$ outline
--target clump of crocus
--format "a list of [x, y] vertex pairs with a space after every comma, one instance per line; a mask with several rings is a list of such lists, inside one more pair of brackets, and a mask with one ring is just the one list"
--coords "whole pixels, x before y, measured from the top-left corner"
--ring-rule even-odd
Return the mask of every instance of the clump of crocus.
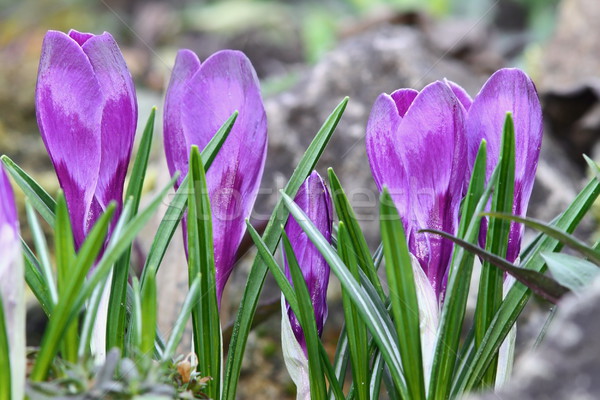
[[0, 296], [2, 312], [5, 323], [9, 349], [8, 359], [10, 366], [4, 366], [10, 371], [12, 383], [11, 390], [13, 399], [24, 399], [25, 367], [25, 304], [23, 279], [24, 275], [18, 219], [12, 188], [2, 166], [0, 166]]
[[[297, 260], [307, 286], [315, 313], [318, 335], [322, 334], [324, 324], [327, 317], [327, 305], [326, 298], [330, 269], [322, 255], [310, 240], [294, 218], [290, 218], [285, 227], [285, 231]], [[298, 319], [284, 299], [282, 294], [282, 347], [286, 366], [297, 387], [298, 398], [310, 398], [310, 390], [308, 374], [308, 363], [305, 337]], [[299, 189], [294, 200], [324, 237], [330, 242], [333, 222], [331, 197], [322, 179], [317, 172], [312, 172]], [[292, 282], [289, 266], [286, 259], [286, 277]]]
[[[491, 76], [474, 100], [459, 86], [451, 82], [436, 82], [425, 87], [420, 93], [411, 89], [400, 89], [390, 95], [383, 94], [375, 101], [367, 127], [367, 153], [374, 178], [379, 190], [387, 186], [402, 219], [406, 233], [410, 252], [419, 263], [413, 262], [420, 310], [424, 365], [429, 368], [434, 345], [440, 304], [443, 300], [453, 244], [439, 236], [417, 233], [421, 229], [436, 229], [455, 235], [458, 226], [460, 202], [469, 180], [477, 152], [482, 139], [486, 139], [488, 152], [487, 180], [497, 165], [506, 113], [511, 112], [514, 118], [516, 150], [515, 191], [513, 213], [520, 216], [525, 214], [531, 193], [541, 145], [542, 129], [541, 108], [533, 83], [522, 71], [515, 69], [502, 69]], [[518, 258], [523, 227], [512, 223], [509, 239], [507, 259], [512, 262]], [[485, 241], [486, 225], [482, 223], [481, 240]]]
[[108, 32], [98, 35], [71, 30], [68, 34], [49, 30], [44, 39], [39, 68], [36, 92], [36, 110], [38, 123], [42, 137], [55, 169], [68, 206], [76, 246], [79, 247], [99, 216], [113, 199], [117, 204], [117, 214], [122, 206], [123, 186], [130, 158], [137, 122], [137, 103], [133, 82], [121, 53], [113, 37]]
[[249, 217], [257, 195], [266, 157], [267, 143], [267, 128], [266, 117], [256, 73], [248, 58], [241, 52], [228, 50], [217, 52], [201, 64], [197, 56], [189, 50], [181, 50], [177, 56], [165, 100], [164, 133], [165, 152], [170, 173], [181, 172], [177, 187], [188, 172], [190, 146], [195, 145], [202, 150], [226, 120], [237, 110], [239, 114], [233, 128], [206, 175], [207, 183], [211, 205], [217, 288], [217, 297], [220, 301], [225, 284], [232, 271], [236, 253], [245, 231], [245, 219]]

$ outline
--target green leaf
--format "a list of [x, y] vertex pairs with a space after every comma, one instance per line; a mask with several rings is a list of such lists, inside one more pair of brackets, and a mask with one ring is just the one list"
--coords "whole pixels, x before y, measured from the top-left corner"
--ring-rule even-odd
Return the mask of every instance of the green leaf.
[[359, 311], [369, 330], [375, 339], [381, 352], [382, 352], [395, 384], [403, 398], [408, 398], [408, 391], [402, 370], [402, 364], [398, 347], [398, 335], [376, 291], [364, 273], [365, 279], [361, 279], [362, 287], [357, 282], [334, 250], [323, 236], [291, 198], [282, 191], [281, 195], [285, 205], [312, 242], [324, 257]]
[[[130, 262], [131, 246], [115, 265], [113, 275], [108, 307], [108, 313], [106, 339], [106, 350], [108, 351], [115, 347], [119, 348], [124, 353], [125, 348], [124, 344], [124, 340], [126, 328], [126, 299]], [[137, 214], [140, 202], [153, 138], [156, 107], [153, 107], [151, 111], [141, 138], [125, 195], [126, 200], [132, 198], [132, 215]]]
[[[342, 291], [343, 306], [345, 321], [345, 327], [352, 365], [353, 384], [356, 391], [356, 397], [360, 400], [369, 399], [369, 359], [367, 333], [366, 326], [360, 317], [348, 294]], [[345, 226], [344, 222], [340, 222], [338, 228], [338, 253], [343, 262], [347, 265], [351, 273], [356, 280], [360, 279], [355, 251], [352, 244], [348, 231]]]
[[530, 218], [524, 218], [517, 216], [508, 214], [496, 213], [487, 213], [483, 214], [495, 218], [509, 220], [524, 224], [529, 227], [537, 230], [559, 241], [563, 244], [579, 252], [590, 259], [596, 264], [600, 264], [600, 252], [573, 236], [561, 230], [556, 228], [549, 224]]
[[[263, 259], [257, 257], [252, 266], [236, 318], [229, 348], [225, 373], [223, 399], [230, 400], [235, 399], [246, 344], [266, 274], [267, 268]], [[309, 146], [293, 173], [284, 190], [287, 195], [294, 196], [302, 183], [314, 168], [332, 135], [348, 102], [346, 97], [336, 108], [323, 125]], [[280, 199], [275, 206], [263, 235], [265, 244], [271, 253], [275, 252], [282, 230], [281, 226], [285, 223], [288, 215]]]
[[566, 254], [558, 253], [542, 253], [541, 255], [546, 262], [549, 270], [558, 283], [577, 293], [591, 284], [600, 273], [600, 268], [596, 265], [583, 259]]
[[[149, 251], [142, 273], [140, 281], [143, 288], [146, 277], [150, 273], [156, 275], [169, 244], [178, 225], [182, 218], [186, 208], [187, 201], [188, 177], [186, 176], [182, 181], [172, 200], [170, 201], [169, 206], [159, 226]], [[218, 152], [228, 136], [238, 115], [237, 110], [221, 127], [211, 139], [202, 152], [202, 160], [205, 171], [208, 171]]]
[[400, 217], [387, 189], [383, 188], [380, 201], [380, 223], [389, 293], [396, 331], [402, 333], [398, 335], [400, 351], [408, 391], [410, 399], [425, 399], [425, 388], [423, 370], [423, 362], [421, 348], [421, 340], [419, 310], [419, 304], [417, 300], [416, 288], [411, 259], [407, 244], [403, 226]]
[[381, 286], [378, 275], [365, 238], [359, 225], [355, 214], [349, 202], [337, 176], [332, 168], [328, 168], [328, 173], [332, 197], [339, 220], [345, 224], [350, 238], [352, 242], [352, 245], [356, 252], [359, 264], [374, 286], [382, 299], [384, 299], [385, 295]]
[[310, 294], [287, 235], [283, 231], [283, 242], [287, 261], [289, 266], [298, 305], [299, 311], [296, 315], [302, 328], [303, 334], [305, 339], [308, 356], [310, 389], [311, 399], [321, 400], [325, 400], [327, 396], [324, 377], [321, 365], [319, 350], [319, 340], [314, 312]]
[[[473, 347], [465, 354], [465, 358], [473, 358], [457, 376], [453, 385], [451, 397], [456, 397], [474, 387], [502, 343], [526, 304], [531, 292], [526, 286], [516, 282], [508, 292], [485, 335], [479, 349]], [[552, 224], [557, 228], [571, 234], [597, 198], [600, 193], [600, 182], [594, 179], [582, 190], [571, 204]], [[546, 264], [539, 254], [543, 252], [559, 251], [562, 246], [560, 242], [550, 237], [540, 234], [533, 244], [526, 251], [526, 255], [522, 254], [521, 267], [540, 272], [544, 271]]]
[[534, 293], [555, 304], [564, 295], [568, 293], [568, 289], [562, 286], [552, 279], [539, 272], [517, 267], [502, 258], [497, 256], [482, 249], [477, 246], [441, 231], [428, 229], [421, 231], [437, 234], [449, 240], [475, 254], [490, 264], [511, 275], [518, 281], [530, 288]]
[[[514, 196], [515, 162], [515, 144], [514, 125], [511, 113], [507, 113], [502, 136], [502, 145], [498, 159], [499, 175], [492, 197], [491, 211], [512, 212]], [[477, 346], [481, 344], [483, 337], [502, 301], [503, 287], [503, 275], [502, 271], [491, 266], [488, 262], [483, 262], [475, 312], [475, 338]], [[494, 219], [489, 221], [486, 242], [486, 250], [503, 258], [507, 251], [510, 228], [510, 222]], [[497, 365], [497, 356], [491, 363], [482, 381], [484, 386], [492, 386], [495, 380]]]
[[54, 216], [56, 203], [48, 193], [32, 178], [6, 155], [2, 155], [0, 158], [4, 164], [7, 171], [25, 194], [33, 206], [50, 226], [54, 226]]
[[[468, 297], [474, 259], [473, 255], [460, 248], [455, 248], [448, 273], [448, 280], [444, 302], [441, 312], [440, 325], [429, 385], [428, 399], [447, 399], [450, 388], [458, 351]], [[463, 237], [468, 242], [477, 241], [481, 218], [478, 211], [482, 211], [488, 202], [492, 187], [497, 175], [496, 170], [491, 178], [487, 190], [483, 191], [485, 187], [487, 149], [485, 140], [483, 140], [479, 147], [467, 193], [461, 208], [461, 218], [458, 230], [459, 237]]]
[[194, 307], [200, 296], [200, 276], [196, 276], [190, 284], [188, 293], [184, 301], [182, 308], [174, 325], [171, 334], [165, 347], [165, 349], [162, 355], [162, 361], [165, 362], [169, 360], [173, 355], [175, 353], [176, 349], [180, 342], [187, 323], [191, 314], [192, 307]]
[[196, 353], [204, 375], [213, 378], [207, 385], [206, 391], [210, 398], [219, 399], [219, 394], [221, 371], [221, 336], [215, 277], [215, 266], [210, 202], [204, 170], [202, 166], [201, 157], [197, 147], [192, 145], [190, 157], [189, 172], [190, 179], [189, 185], [187, 227], [188, 239], [188, 274], [190, 285], [196, 276], [200, 275], [200, 290], [203, 295], [192, 309], [192, 320], [194, 347]]
[[47, 287], [52, 303], [56, 304], [58, 300], [58, 294], [50, 260], [49, 253], [46, 240], [37, 218], [29, 200], [26, 200], [25, 205], [28, 223], [33, 239], [38, 257], [39, 264], [41, 268], [41, 272], [40, 276]]
[[590, 158], [587, 155], [583, 154], [582, 155], [583, 157], [586, 162], [591, 169], [594, 174], [596, 178], [596, 179], [600, 180], [600, 167]]
[[28, 286], [37, 299], [46, 315], [50, 317], [54, 306], [49, 289], [41, 272], [41, 268], [37, 259], [31, 250], [22, 238], [21, 239], [22, 247], [24, 258], [25, 279]]
[[141, 334], [141, 344], [140, 349], [142, 356], [146, 356], [150, 357], [153, 353], [156, 334], [157, 312], [156, 276], [149, 276], [145, 286], [141, 290], [141, 322], [142, 327]]
[[[56, 214], [54, 230], [57, 277], [57, 287], [61, 298], [67, 296], [70, 289], [70, 282], [72, 278], [72, 270], [75, 259], [75, 253], [74, 242], [69, 215], [65, 198], [63, 194], [59, 192], [56, 208]], [[64, 339], [62, 342], [62, 357], [73, 364], [77, 361], [78, 331], [78, 321], [73, 321], [66, 330]]]
[[89, 355], [90, 343], [100, 304], [106, 283], [106, 281], [96, 287], [91, 296], [85, 310], [85, 314], [83, 320], [79, 342], [78, 353], [78, 359], [81, 361], [86, 359]]

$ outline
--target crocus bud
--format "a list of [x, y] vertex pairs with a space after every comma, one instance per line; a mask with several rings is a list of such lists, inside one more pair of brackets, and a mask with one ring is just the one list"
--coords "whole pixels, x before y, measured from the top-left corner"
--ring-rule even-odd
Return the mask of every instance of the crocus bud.
[[451, 242], [436, 235], [417, 233], [421, 229], [436, 229], [455, 234], [458, 227], [458, 215], [462, 193], [464, 176], [467, 164], [465, 130], [464, 126], [465, 110], [449, 86], [443, 82], [436, 82], [427, 86], [420, 92], [410, 89], [400, 89], [389, 95], [385, 93], [379, 96], [374, 105], [368, 122], [366, 141], [367, 154], [373, 175], [380, 191], [386, 185], [401, 217], [406, 233], [410, 252], [415, 256], [439, 299], [443, 298], [451, 255], [453, 246]]
[[[488, 148], [486, 178], [489, 179], [498, 162], [505, 119], [508, 111], [513, 115], [515, 138], [515, 181], [512, 214], [519, 216], [525, 216], [531, 195], [541, 147], [543, 129], [542, 110], [535, 86], [529, 77], [520, 69], [501, 69], [492, 75], [484, 85], [468, 109], [466, 124], [466, 129], [468, 140], [468, 167], [472, 169], [481, 139], [486, 139]], [[522, 224], [511, 222], [506, 259], [512, 263], [518, 260], [524, 228]], [[482, 246], [484, 245], [487, 225], [484, 219], [480, 236]], [[470, 178], [470, 173], [465, 177]]]
[[115, 200], [118, 205], [117, 213], [122, 206], [123, 188], [126, 173], [130, 158], [137, 122], [137, 103], [132, 79], [121, 53], [113, 37], [108, 33], [97, 35], [71, 30], [68, 34], [49, 30], [44, 39], [40, 61], [36, 91], [36, 111], [39, 128], [65, 196], [71, 220], [76, 247], [80, 246], [88, 232], [110, 201]]
[[[201, 64], [197, 56], [190, 50], [180, 50], [177, 56], [165, 100], [164, 129], [164, 144], [167, 162], [171, 174], [180, 171], [179, 185], [188, 171], [190, 147], [195, 144], [202, 151], [218, 130], [237, 109], [239, 114], [230, 134], [207, 172], [206, 179], [211, 205], [217, 288], [217, 297], [220, 301], [225, 284], [233, 269], [236, 253], [245, 231], [245, 219], [249, 217], [257, 196], [266, 158], [267, 144], [267, 128], [266, 117], [256, 73], [248, 58], [239, 51], [226, 50], [215, 53]], [[187, 238], [184, 222], [184, 238]]]
[[13, 192], [8, 179], [1, 165], [0, 167], [0, 292], [7, 331], [9, 349], [10, 370], [12, 383], [11, 390], [13, 399], [24, 399], [25, 365], [25, 310], [24, 287], [24, 274], [20, 240], [19, 235], [19, 227]]
[[466, 167], [466, 141], [464, 129], [465, 109], [448, 84], [443, 82], [436, 82], [427, 86], [420, 92], [410, 89], [400, 89], [389, 95], [385, 93], [379, 96], [374, 105], [368, 122], [366, 141], [367, 154], [375, 181], [379, 189], [387, 187], [402, 220], [412, 258], [412, 264], [419, 307], [421, 342], [426, 384], [428, 384], [433, 358], [439, 321], [439, 307], [444, 295], [453, 246], [451, 242], [438, 236], [418, 233], [419, 229], [436, 229], [456, 234], [458, 226], [458, 216]]
[[[326, 298], [330, 269], [324, 258], [307, 236], [294, 218], [290, 217], [285, 227], [285, 231], [297, 260], [307, 286], [315, 313], [315, 317], [318, 334], [322, 334], [324, 324], [327, 317], [327, 305]], [[282, 323], [282, 345], [286, 366], [297, 387], [298, 399], [310, 399], [310, 391], [308, 375], [308, 365], [306, 343], [303, 331], [296, 316], [282, 296]], [[327, 240], [331, 240], [332, 224], [333, 219], [331, 197], [322, 179], [317, 172], [312, 172], [299, 189], [295, 198], [295, 202], [305, 213], [310, 220]], [[286, 275], [291, 284], [292, 280], [288, 264], [286, 259]]]

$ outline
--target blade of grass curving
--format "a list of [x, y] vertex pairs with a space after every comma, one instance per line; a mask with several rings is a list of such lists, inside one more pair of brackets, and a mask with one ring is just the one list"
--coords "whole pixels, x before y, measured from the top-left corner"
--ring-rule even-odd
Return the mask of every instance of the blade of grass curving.
[[[74, 300], [79, 293], [88, 272], [100, 251], [107, 233], [109, 224], [116, 208], [115, 203], [111, 201], [105, 213], [101, 215], [91, 230], [70, 267], [70, 277], [67, 281], [67, 287], [63, 290], [59, 287], [59, 300], [50, 318], [40, 346], [40, 350], [29, 379], [34, 382], [44, 380], [52, 361], [65, 337], [65, 333], [74, 319], [76, 313], [80, 308], [74, 309]], [[61, 226], [63, 217], [59, 215], [65, 211], [61, 209], [62, 196], [59, 196], [57, 207], [57, 224]], [[77, 356], [77, 346], [75, 342], [75, 356]]]
[[502, 258], [495, 255], [470, 243], [441, 231], [435, 230], [423, 230], [421, 231], [439, 235], [447, 239], [464, 248], [502, 271], [512, 275], [515, 279], [528, 287], [535, 293], [541, 297], [555, 304], [570, 290], [561, 285], [553, 279], [539, 272], [517, 267]]
[[542, 253], [541, 255], [546, 262], [548, 268], [558, 283], [576, 293], [581, 292], [585, 287], [589, 286], [600, 273], [600, 269], [597, 264], [594, 264], [586, 260], [566, 254], [558, 253]]
[[[64, 195], [60, 192], [57, 199], [54, 232], [56, 262], [57, 278], [57, 288], [61, 298], [67, 295], [66, 290], [69, 290], [72, 277], [72, 267], [76, 258], [75, 253], [74, 241], [66, 201]], [[73, 363], [77, 362], [78, 332], [78, 321], [76, 320], [71, 322], [65, 332], [65, 337], [61, 345], [61, 349], [62, 357], [67, 361]]]
[[177, 347], [181, 341], [184, 331], [190, 316], [192, 308], [197, 302], [200, 296], [200, 277], [199, 275], [194, 278], [189, 286], [189, 290], [182, 306], [182, 308], [173, 327], [171, 334], [165, 346], [165, 348], [161, 358], [164, 363], [172, 357], [175, 352]]
[[[447, 399], [450, 389], [460, 341], [460, 337], [466, 309], [474, 259], [473, 255], [459, 247], [455, 247], [448, 275], [448, 282], [443, 306], [441, 312], [440, 322], [428, 393], [428, 399], [435, 400]], [[458, 236], [469, 242], [477, 241], [481, 218], [478, 214], [486, 207], [492, 188], [497, 176], [497, 169], [491, 177], [486, 190], [485, 185], [487, 149], [485, 140], [483, 140], [478, 151], [466, 196], [461, 207], [461, 219], [458, 230]]]
[[192, 146], [190, 155], [187, 228], [188, 236], [188, 276], [190, 284], [196, 276], [201, 275], [200, 283], [202, 295], [197, 303], [192, 309], [192, 320], [194, 349], [196, 353], [204, 375], [212, 377], [211, 381], [207, 384], [206, 394], [211, 398], [218, 399], [220, 395], [219, 391], [221, 374], [221, 336], [218, 305], [216, 291], [215, 268], [210, 201], [206, 184], [206, 179], [199, 150], [196, 146]]
[[311, 399], [324, 400], [327, 398], [327, 393], [323, 371], [321, 365], [321, 358], [319, 352], [319, 339], [313, 307], [310, 294], [302, 273], [288, 238], [284, 231], [282, 234], [283, 244], [291, 275], [299, 311], [296, 315], [302, 328], [303, 334], [305, 339], [308, 359], [308, 368]]
[[380, 394], [383, 375], [384, 370], [385, 366], [383, 358], [381, 352], [376, 352], [371, 369], [371, 375], [369, 383], [369, 399], [376, 399], [381, 398]]
[[[360, 317], [348, 294], [343, 290], [342, 295], [345, 326], [350, 353], [352, 369], [353, 383], [356, 392], [355, 395], [360, 400], [365, 400], [369, 398], [369, 364], [368, 343], [366, 326]], [[338, 254], [356, 280], [360, 279], [357, 258], [348, 230], [345, 225], [341, 220], [338, 226]], [[365, 270], [365, 275], [369, 272]]]
[[[248, 220], [246, 220], [247, 228], [251, 238], [258, 250], [258, 255], [262, 258], [274, 277], [287, 302], [296, 315], [300, 314], [299, 304], [297, 300], [296, 294], [290, 283], [282, 270], [277, 263], [273, 255], [260, 236], [260, 235]], [[335, 399], [345, 399], [339, 382], [333, 368], [330, 363], [326, 352], [321, 342], [319, 342], [321, 361]]]
[[[235, 399], [246, 344], [266, 274], [267, 268], [262, 258], [256, 258], [252, 266], [236, 318], [230, 343], [226, 366], [224, 381], [224, 390], [223, 399], [230, 400]], [[346, 107], [348, 100], [346, 96], [327, 119], [312, 141], [286, 185], [284, 190], [287, 195], [294, 196], [302, 183], [314, 168], [330, 139]], [[282, 231], [281, 227], [287, 219], [288, 214], [280, 199], [275, 206], [263, 235], [263, 239], [269, 251], [273, 253], [276, 249]]]
[[4, 164], [7, 171], [25, 194], [33, 206], [50, 226], [54, 226], [54, 218], [56, 202], [40, 185], [6, 155], [2, 155], [0, 158]]
[[300, 226], [324, 257], [353, 301], [383, 354], [395, 384], [403, 398], [408, 398], [408, 391], [402, 370], [402, 364], [398, 347], [395, 345], [398, 341], [398, 336], [387, 313], [381, 310], [382, 305], [378, 306], [381, 301], [376, 292], [369, 294], [365, 288], [371, 284], [368, 278], [361, 282], [363, 287], [359, 285], [337, 254], [317, 229], [290, 197], [281, 191], [283, 201]]
[[396, 331], [402, 333], [398, 335], [400, 351], [408, 392], [411, 399], [422, 399], [426, 397], [422, 355], [419, 310], [411, 257], [408, 248], [403, 226], [400, 217], [386, 187], [384, 187], [380, 200], [380, 225], [385, 261], [385, 265], [392, 309]]
[[563, 244], [577, 251], [588, 258], [596, 264], [600, 264], [600, 252], [592, 247], [581, 241], [574, 236], [552, 226], [552, 225], [530, 218], [524, 218], [514, 215], [499, 213], [485, 213], [483, 214], [495, 218], [503, 219], [517, 222], [539, 231], [559, 241]]
[[[454, 380], [451, 397], [456, 397], [474, 387], [480, 378], [482, 373], [489, 364], [493, 356], [497, 351], [523, 309], [531, 293], [530, 289], [517, 282], [510, 290], [502, 303], [479, 348], [472, 348], [469, 352], [475, 352], [474, 356], [468, 353], [465, 357], [473, 357], [471, 362], [465, 366], [464, 372]], [[589, 210], [600, 193], [600, 182], [594, 178], [576, 197], [567, 209], [554, 221], [553, 226], [571, 234], [583, 217]], [[544, 271], [546, 265], [542, 258], [538, 256], [541, 252], [548, 252], [559, 251], [562, 245], [558, 240], [545, 236], [540, 239], [534, 247], [530, 248], [526, 257], [522, 258], [521, 267], [540, 272]]]
[[[142, 288], [148, 273], [156, 274], [175, 231], [181, 220], [186, 209], [188, 184], [186, 175], [180, 185], [172, 199], [169, 203], [168, 208], [160, 223], [147, 257], [140, 280]], [[202, 152], [202, 158], [204, 170], [208, 171], [215, 157], [231, 131], [238, 114], [236, 110], [232, 115], [221, 127], [208, 143]]]
[[50, 297], [53, 303], [56, 304], [58, 300], [58, 296], [55, 279], [52, 270], [47, 243], [45, 237], [38, 220], [32, 207], [29, 200], [26, 200], [25, 203], [28, 225], [32, 235], [37, 255], [37, 259], [41, 268], [41, 276], [45, 285], [47, 286]]
[[[515, 145], [514, 124], [510, 111], [506, 116], [504, 125], [500, 152], [498, 160], [499, 176], [492, 198], [491, 211], [511, 212], [513, 208], [514, 196], [515, 164]], [[476, 345], [480, 345], [485, 333], [502, 301], [503, 287], [503, 275], [502, 271], [491, 266], [488, 262], [484, 262], [481, 269], [480, 281], [475, 312], [475, 335]], [[495, 219], [488, 221], [488, 226], [485, 249], [503, 258], [506, 254], [511, 223], [503, 220]], [[497, 357], [494, 357], [482, 381], [483, 386], [494, 386], [497, 367]]]
[[[117, 262], [114, 268], [111, 289], [109, 297], [106, 339], [106, 347], [107, 351], [115, 347], [121, 349], [122, 354], [126, 354], [125, 349], [124, 342], [126, 327], [126, 300], [128, 280], [130, 268], [130, 261], [131, 247], [126, 250], [124, 254]], [[140, 141], [125, 194], [126, 199], [132, 199], [132, 215], [137, 214], [140, 202], [145, 179], [154, 130], [156, 107], [152, 107]]]
[[51, 315], [54, 305], [47, 285], [46, 284], [41, 272], [41, 267], [39, 267], [39, 262], [31, 250], [21, 237], [21, 241], [24, 258], [25, 279], [28, 286], [37, 299], [44, 312], [47, 316]]
[[382, 299], [386, 299], [382, 287], [365, 238], [359, 225], [355, 214], [337, 176], [332, 168], [328, 168], [328, 174], [332, 197], [339, 220], [345, 224], [357, 256], [359, 265], [367, 275]]

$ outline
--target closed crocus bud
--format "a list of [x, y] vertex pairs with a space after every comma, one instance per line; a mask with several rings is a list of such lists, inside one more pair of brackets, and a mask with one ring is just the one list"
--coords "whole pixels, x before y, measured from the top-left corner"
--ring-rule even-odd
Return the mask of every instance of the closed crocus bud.
[[[323, 257], [301, 228], [294, 218], [290, 217], [285, 227], [285, 231], [297, 260], [308, 289], [314, 310], [318, 334], [322, 334], [324, 324], [327, 317], [327, 305], [326, 298], [330, 269]], [[282, 295], [282, 347], [286, 366], [291, 377], [297, 387], [297, 399], [310, 399], [310, 388], [308, 372], [308, 364], [306, 343], [304, 334], [297, 318]], [[317, 172], [312, 172], [299, 189], [295, 199], [296, 204], [302, 209], [308, 218], [328, 241], [331, 241], [332, 221], [332, 205], [330, 195], [322, 179]], [[289, 266], [286, 259], [286, 277], [292, 283]]]
[[[257, 196], [266, 158], [267, 144], [267, 121], [256, 73], [248, 58], [239, 51], [226, 50], [215, 53], [202, 63], [191, 50], [180, 50], [177, 56], [165, 100], [164, 127], [164, 144], [167, 162], [171, 174], [181, 171], [178, 186], [188, 171], [190, 147], [195, 144], [202, 151], [222, 125], [237, 109], [239, 113], [232, 130], [206, 174], [207, 184], [211, 205], [217, 289], [217, 297], [220, 302], [224, 287], [233, 269], [236, 253], [245, 231], [245, 219], [249, 217]], [[184, 222], [184, 238], [187, 238]]]
[[24, 274], [19, 233], [19, 227], [13, 193], [9, 181], [0, 163], [0, 294], [8, 338], [10, 370], [12, 383], [11, 390], [13, 399], [24, 399], [25, 365], [25, 313], [24, 290]]
[[[514, 197], [512, 213], [518, 216], [525, 216], [532, 191], [542, 142], [543, 126], [541, 105], [533, 81], [520, 69], [501, 69], [492, 75], [484, 85], [468, 109], [466, 124], [468, 143], [469, 169], [473, 166], [481, 139], [486, 139], [488, 150], [486, 176], [487, 181], [497, 165], [500, 152], [503, 130], [507, 112], [511, 112], [513, 117], [515, 138], [515, 170]], [[524, 228], [523, 224], [511, 223], [506, 259], [511, 262], [518, 260]], [[480, 237], [483, 246], [485, 242], [486, 226], [485, 219]], [[465, 177], [470, 178], [470, 173]]]
[[133, 144], [137, 121], [137, 105], [133, 81], [120, 51], [113, 37], [108, 33], [97, 35], [72, 30], [68, 34], [50, 30], [44, 38], [36, 88], [36, 111], [39, 128], [65, 196], [73, 228], [75, 243], [78, 248], [96, 220], [112, 199], [118, 203], [117, 214], [122, 207], [123, 186]]
[[387, 187], [402, 220], [407, 237], [409, 250], [412, 256], [412, 263], [419, 306], [421, 339], [426, 382], [429, 378], [439, 320], [439, 305], [443, 299], [453, 246], [451, 242], [436, 235], [417, 233], [421, 229], [435, 229], [455, 234], [458, 227], [458, 216], [467, 161], [465, 132], [464, 127], [465, 109], [448, 84], [440, 81], [427, 86], [420, 92], [410, 89], [401, 89], [390, 94], [380, 94], [373, 107], [367, 126], [366, 146], [367, 154], [375, 181], [380, 191]]

